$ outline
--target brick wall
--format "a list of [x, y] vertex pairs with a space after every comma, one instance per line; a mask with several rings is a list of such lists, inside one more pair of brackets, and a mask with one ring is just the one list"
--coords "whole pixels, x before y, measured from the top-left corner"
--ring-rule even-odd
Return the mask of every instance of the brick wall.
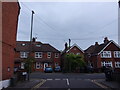
[[[16, 2], [2, 2], [2, 78], [3, 80], [11, 78], [13, 76], [14, 64], [14, 54], [15, 54], [14, 50], [16, 43], [17, 27], [18, 18], [19, 12], [19, 4]], [[9, 71], [8, 72], [8, 67], [11, 70]]]

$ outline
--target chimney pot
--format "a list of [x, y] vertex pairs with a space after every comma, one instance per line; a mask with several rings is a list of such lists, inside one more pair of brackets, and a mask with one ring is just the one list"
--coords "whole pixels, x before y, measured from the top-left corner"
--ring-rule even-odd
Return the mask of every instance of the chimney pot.
[[37, 39], [33, 37], [33, 42], [37, 41], [35, 40]]
[[109, 41], [107, 37], [104, 38], [104, 43], [107, 43]]
[[68, 45], [66, 41], [65, 46], [65, 50], [69, 49], [68, 48]]
[[98, 42], [95, 42], [95, 46], [98, 46], [99, 45]]

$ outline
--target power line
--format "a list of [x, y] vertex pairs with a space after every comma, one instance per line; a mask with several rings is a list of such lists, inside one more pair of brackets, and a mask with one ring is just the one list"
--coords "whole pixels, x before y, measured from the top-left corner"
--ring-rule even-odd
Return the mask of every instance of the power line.
[[[46, 22], [44, 21], [46, 20], [44, 20], [36, 14], [34, 15], [38, 17], [37, 18], [41, 21], [52, 30], [55, 31], [57, 30], [54, 28]], [[21, 4], [23, 4], [23, 5], [27, 10], [32, 11], [31, 9], [27, 7], [27, 6], [21, 2]], [[57, 32], [59, 35], [64, 36], [64, 35]]]
[[[35, 19], [39, 22], [41, 21], [46, 25], [52, 30], [56, 31], [56, 29], [51, 26], [46, 22], [44, 21], [46, 20], [44, 20], [36, 14], [35, 13], [35, 17], [36, 15], [39, 20]], [[89, 40], [99, 38], [103, 38], [103, 36], [99, 36], [101, 37], [95, 37], [81, 38], [71, 38], [71, 40]], [[96, 30], [99, 30], [101, 33], [101, 29], [103, 29], [102, 32], [104, 29], [104, 28], [113, 23], [114, 23], [114, 21], [118, 20], [116, 19], [107, 24], [102, 27], [102, 28]], [[31, 9], [27, 7], [27, 6], [21, 2], [21, 4], [23, 4], [23, 6], [29, 11], [33, 11]], [[91, 33], [95, 33], [95, 31], [91, 32], [90, 32], [87, 34]], [[56, 40], [62, 40], [60, 39], [53, 39]], [[50, 39], [49, 37], [48, 39]], [[53, 40], [52, 38], [51, 40]], [[27, 13], [26, 12], [26, 14], [27, 14]], [[57, 33], [58, 33], [58, 32], [57, 31]], [[97, 31], [97, 33], [98, 33], [98, 32]], [[59, 34], [60, 34], [60, 33], [59, 32]], [[62, 34], [62, 36], [63, 36], [63, 35]], [[44, 37], [44, 39], [45, 39], [45, 38]], [[68, 39], [69, 39], [69, 38], [68, 37]]]

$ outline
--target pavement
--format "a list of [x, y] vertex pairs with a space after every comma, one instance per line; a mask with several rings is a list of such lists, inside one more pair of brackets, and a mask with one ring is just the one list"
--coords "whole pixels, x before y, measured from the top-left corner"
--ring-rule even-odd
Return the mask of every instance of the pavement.
[[95, 81], [98, 83], [103, 85], [107, 87], [108, 88], [112, 88], [110, 89], [114, 88], [112, 89], [116, 88], [120, 89], [120, 83], [115, 81], [107, 81], [104, 79], [96, 79]]
[[15, 84], [15, 86], [6, 88], [9, 89], [13, 89], [11, 90], [18, 89], [23, 89], [21, 88], [26, 89], [32, 89], [33, 88], [38, 84], [44, 81], [42, 80], [44, 79], [30, 79], [30, 81], [20, 81]]

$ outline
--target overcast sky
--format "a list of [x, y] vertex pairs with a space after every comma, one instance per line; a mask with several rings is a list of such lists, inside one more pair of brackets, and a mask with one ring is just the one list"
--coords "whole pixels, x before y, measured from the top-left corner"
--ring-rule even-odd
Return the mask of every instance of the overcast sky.
[[17, 39], [19, 41], [28, 41], [30, 38], [31, 17], [31, 10], [34, 10], [35, 14], [34, 15], [33, 32], [33, 36], [36, 37], [37, 37], [37, 41], [41, 41], [43, 43], [48, 43], [50, 44], [59, 50], [63, 50], [65, 42], [68, 42], [69, 37], [71, 40], [71, 45], [75, 43], [84, 50], [85, 49], [92, 45], [97, 41], [97, 42], [101, 43], [103, 42], [103, 38], [107, 36], [110, 40], [114, 40], [117, 44], [118, 42], [118, 7], [117, 2], [25, 2], [20, 2], [20, 6], [21, 8], [19, 18], [18, 28]]

